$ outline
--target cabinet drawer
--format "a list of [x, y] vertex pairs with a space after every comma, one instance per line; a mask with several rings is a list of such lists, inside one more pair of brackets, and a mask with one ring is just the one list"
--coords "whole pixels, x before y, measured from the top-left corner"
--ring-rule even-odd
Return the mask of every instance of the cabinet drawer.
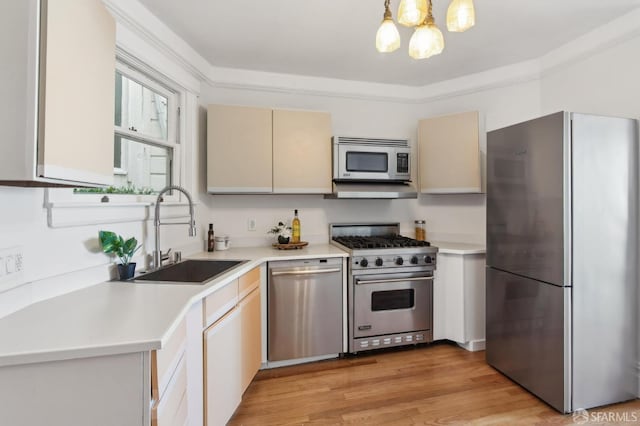
[[162, 349], [151, 351], [151, 357], [152, 399], [156, 401], [160, 399], [184, 354], [186, 346], [186, 318], [183, 318], [176, 329], [167, 341], [165, 345]]
[[186, 363], [183, 356], [180, 361], [177, 368], [168, 385], [166, 391], [162, 396], [160, 400], [155, 403], [152, 409], [152, 426], [181, 426], [185, 424], [187, 419], [187, 378]]
[[260, 267], [256, 267], [239, 278], [239, 294], [238, 299], [241, 300], [254, 290], [260, 286], [261, 275], [260, 272]]
[[238, 298], [238, 279], [232, 281], [227, 285], [221, 288], [212, 294], [206, 297], [204, 303], [204, 317], [203, 326], [206, 328], [215, 322], [236, 305]]

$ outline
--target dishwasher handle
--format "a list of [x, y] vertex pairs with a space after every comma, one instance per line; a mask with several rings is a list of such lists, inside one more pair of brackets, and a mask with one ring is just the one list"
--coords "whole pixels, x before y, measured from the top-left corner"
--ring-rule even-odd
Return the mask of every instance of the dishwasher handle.
[[274, 276], [293, 275], [310, 275], [321, 274], [341, 272], [341, 268], [332, 268], [330, 269], [316, 269], [298, 270], [300, 271], [294, 270], [273, 271], [270, 273]]

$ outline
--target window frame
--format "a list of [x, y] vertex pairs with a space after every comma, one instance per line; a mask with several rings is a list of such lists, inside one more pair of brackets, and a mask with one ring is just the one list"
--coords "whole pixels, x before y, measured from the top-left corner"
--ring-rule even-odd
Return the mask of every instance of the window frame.
[[[122, 58], [117, 55], [114, 76], [116, 72], [129, 79], [161, 95], [167, 99], [167, 140], [160, 139], [131, 130], [125, 127], [116, 125], [114, 119], [114, 134], [130, 140], [150, 145], [154, 145], [171, 149], [173, 153], [171, 164], [171, 185], [181, 185], [183, 165], [180, 138], [180, 129], [181, 95], [180, 91], [165, 84], [160, 76], [150, 70], [143, 71], [138, 67], [130, 64]], [[182, 199], [180, 193], [162, 195], [166, 202], [178, 202]], [[153, 201], [157, 198], [156, 194], [145, 195], [137, 194], [120, 194], [124, 195], [137, 195], [139, 201]], [[121, 173], [124, 169], [116, 168], [114, 163], [114, 173]]]

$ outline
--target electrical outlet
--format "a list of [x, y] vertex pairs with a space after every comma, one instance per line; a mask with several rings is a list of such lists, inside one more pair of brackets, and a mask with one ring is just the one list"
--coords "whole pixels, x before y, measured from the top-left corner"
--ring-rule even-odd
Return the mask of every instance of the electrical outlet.
[[247, 230], [250, 231], [256, 231], [256, 219], [254, 218], [249, 218], [247, 222]]
[[18, 246], [4, 249], [0, 249], [0, 283], [4, 284], [10, 282], [19, 281], [22, 277], [24, 268], [22, 247]]

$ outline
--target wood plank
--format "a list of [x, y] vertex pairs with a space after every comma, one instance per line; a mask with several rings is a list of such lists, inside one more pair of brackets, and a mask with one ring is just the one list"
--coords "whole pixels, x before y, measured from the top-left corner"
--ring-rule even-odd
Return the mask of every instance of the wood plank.
[[[376, 424], [393, 425], [424, 424], [489, 425], [574, 424], [572, 416], [560, 414], [540, 400], [486, 364], [484, 352], [468, 352], [454, 344], [438, 343], [430, 345], [349, 356], [339, 359], [276, 369], [261, 371], [248, 388], [241, 404], [228, 425], [341, 424]], [[589, 413], [614, 413], [640, 419], [640, 399], [630, 402], [589, 410]]]

